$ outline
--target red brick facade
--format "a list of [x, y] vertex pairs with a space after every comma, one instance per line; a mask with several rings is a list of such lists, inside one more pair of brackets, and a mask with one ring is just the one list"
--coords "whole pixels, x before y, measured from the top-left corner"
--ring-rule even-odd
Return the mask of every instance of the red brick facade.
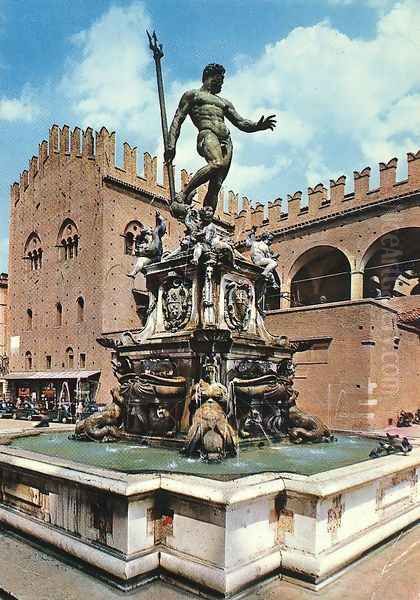
[[[355, 192], [345, 193], [345, 177], [331, 182], [329, 195], [321, 183], [309, 192], [309, 207], [302, 206], [300, 191], [288, 198], [288, 214], [283, 214], [280, 200], [253, 209], [245, 198], [240, 213], [236, 214], [237, 197], [231, 191], [220, 204], [217, 217], [234, 226], [239, 247], [251, 225], [274, 234], [274, 248], [280, 253], [279, 274], [286, 297], [282, 299], [281, 309], [270, 313], [266, 321], [272, 333], [285, 334], [294, 339], [313, 339], [313, 348], [297, 357], [298, 388], [301, 392], [301, 405], [322, 415], [331, 425], [361, 427], [384, 425], [400, 408], [417, 409], [415, 387], [418, 382], [420, 348], [417, 328], [398, 323], [398, 312], [418, 306], [416, 293], [418, 232], [420, 227], [420, 153], [408, 155], [408, 180], [395, 183], [396, 159], [380, 165], [380, 188], [369, 190], [370, 168], [355, 174]], [[166, 202], [169, 193], [166, 176], [162, 184], [157, 182], [157, 159], [144, 154], [144, 176], [137, 175], [136, 150], [124, 143], [122, 168], [115, 165], [115, 137], [104, 128], [94, 136], [92, 130], [51, 127], [49, 141], [41, 143], [38, 157], [34, 157], [11, 190], [10, 256], [9, 261], [10, 311], [10, 367], [12, 372], [27, 371], [29, 352], [32, 371], [75, 369], [100, 370], [99, 400], [106, 403], [112, 383], [109, 352], [97, 345], [96, 338], [104, 333], [140, 328], [141, 322], [135, 307], [141, 295], [132, 292], [133, 282], [126, 277], [134, 258], [125, 253], [128, 236], [140, 224], [153, 225], [156, 208], [162, 212], [169, 226], [164, 242], [166, 250], [176, 246], [184, 227], [170, 217]], [[379, 277], [387, 290], [401, 286], [402, 294], [392, 298], [360, 301], [374, 284], [371, 274]], [[398, 386], [383, 400], [387, 380], [383, 363], [398, 355]], [[388, 276], [394, 262], [403, 265], [395, 278]], [[141, 275], [135, 281], [136, 290], [145, 290]], [[181, 172], [181, 182], [186, 182], [187, 172]]]

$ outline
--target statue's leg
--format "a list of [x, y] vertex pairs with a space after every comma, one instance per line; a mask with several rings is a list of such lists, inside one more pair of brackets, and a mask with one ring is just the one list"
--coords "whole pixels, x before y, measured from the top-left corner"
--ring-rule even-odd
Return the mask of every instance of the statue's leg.
[[232, 159], [232, 149], [233, 151], [231, 140], [229, 139], [222, 143], [221, 147], [223, 159], [223, 163], [222, 167], [214, 172], [209, 179], [209, 184], [207, 193], [204, 199], [203, 206], [211, 206], [216, 211], [219, 193], [225, 179], [229, 171]]
[[278, 288], [278, 285], [274, 275], [274, 272], [277, 267], [277, 263], [275, 260], [269, 259], [268, 258], [267, 264], [263, 272], [263, 276], [268, 279], [270, 280], [272, 287]]
[[198, 264], [198, 263], [203, 251], [203, 247], [201, 243], [197, 243], [195, 246], [193, 254], [193, 258], [191, 259], [191, 263], [194, 264]]
[[204, 130], [199, 133], [197, 140], [197, 152], [205, 159], [208, 164], [197, 171], [187, 185], [182, 193], [184, 198], [186, 198], [195, 190], [200, 186], [210, 180], [214, 173], [223, 168], [224, 164], [224, 158], [220, 142], [216, 135], [211, 130]]
[[145, 257], [139, 257], [137, 260], [133, 269], [130, 273], [127, 274], [128, 277], [135, 278], [139, 273], [143, 271], [144, 267], [148, 265], [151, 261], [149, 258]]
[[131, 278], [135, 278], [138, 273], [140, 273], [143, 266], [143, 263], [144, 257], [138, 257], [131, 272], [126, 275]]

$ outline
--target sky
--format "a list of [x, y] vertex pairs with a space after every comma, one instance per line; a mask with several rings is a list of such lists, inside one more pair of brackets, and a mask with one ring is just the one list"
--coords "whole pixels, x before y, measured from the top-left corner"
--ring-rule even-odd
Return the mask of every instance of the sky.
[[[92, 0], [0, 0], [0, 271], [7, 271], [9, 187], [32, 158], [53, 123], [100, 129], [103, 125], [116, 132], [119, 161], [124, 140], [138, 147], [140, 173], [142, 152], [163, 155], [154, 66], [144, 31], [155, 29], [164, 47], [163, 72], [169, 120], [173, 115], [180, 97], [186, 89], [200, 86], [202, 68], [209, 62], [223, 63], [227, 71], [222, 95], [230, 100], [241, 115], [256, 120], [262, 115], [277, 114], [276, 130], [246, 134], [231, 127], [235, 157], [224, 188], [263, 203], [323, 182], [328, 188], [329, 180], [344, 174], [348, 177], [347, 191], [352, 191], [352, 171], [375, 165], [396, 156], [400, 159], [398, 177], [406, 177], [406, 153], [420, 149], [420, 0]], [[175, 160], [177, 166], [192, 171], [203, 163], [196, 154], [194, 126], [184, 123]]]

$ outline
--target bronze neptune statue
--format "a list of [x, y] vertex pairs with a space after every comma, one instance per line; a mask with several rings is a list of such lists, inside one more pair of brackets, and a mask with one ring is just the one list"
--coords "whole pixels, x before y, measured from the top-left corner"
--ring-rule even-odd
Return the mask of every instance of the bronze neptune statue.
[[276, 125], [275, 115], [263, 116], [256, 122], [246, 119], [239, 115], [230, 101], [219, 96], [224, 81], [225, 69], [222, 65], [211, 63], [205, 67], [202, 77], [202, 86], [198, 89], [188, 90], [182, 96], [170, 127], [165, 155], [165, 160], [168, 164], [175, 158], [176, 146], [182, 124], [188, 115], [198, 130], [197, 145], [197, 151], [206, 160], [207, 165], [199, 169], [192, 178], [183, 191], [177, 194], [176, 202], [180, 204], [191, 204], [192, 198], [196, 189], [204, 183], [209, 183], [208, 189], [204, 202], [204, 206], [211, 206], [215, 213], [217, 205], [218, 194], [230, 168], [232, 156], [232, 144], [230, 134], [225, 122], [225, 118], [242, 131], [250, 133], [269, 129], [273, 130]]

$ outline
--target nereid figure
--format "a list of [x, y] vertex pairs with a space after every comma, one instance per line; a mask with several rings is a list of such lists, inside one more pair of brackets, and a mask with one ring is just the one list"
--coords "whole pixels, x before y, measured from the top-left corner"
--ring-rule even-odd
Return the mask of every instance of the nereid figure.
[[246, 242], [247, 247], [251, 248], [251, 258], [253, 263], [260, 267], [264, 267], [264, 270], [262, 274], [264, 278], [268, 280], [273, 288], [278, 288], [277, 282], [274, 276], [274, 273], [277, 267], [277, 261], [279, 254], [273, 252], [270, 248], [273, 238], [271, 234], [267, 233], [263, 233], [260, 240], [257, 240], [255, 235], [256, 227], [254, 226], [251, 231], [251, 234], [247, 237]]
[[216, 225], [212, 222], [214, 210], [209, 206], [202, 208], [200, 214], [201, 228], [195, 235], [196, 242], [194, 248], [193, 258], [191, 262], [197, 265], [203, 252], [207, 250], [228, 255], [232, 263], [234, 263], [234, 254], [232, 246], [226, 241], [221, 238], [218, 232]]
[[140, 235], [139, 244], [136, 251], [138, 257], [133, 269], [130, 273], [127, 274], [128, 277], [135, 278], [137, 274], [144, 271], [145, 267], [152, 263], [160, 261], [163, 253], [162, 237], [166, 234], [166, 225], [164, 219], [157, 210], [156, 212], [156, 225], [153, 231], [149, 226], [145, 228]]

